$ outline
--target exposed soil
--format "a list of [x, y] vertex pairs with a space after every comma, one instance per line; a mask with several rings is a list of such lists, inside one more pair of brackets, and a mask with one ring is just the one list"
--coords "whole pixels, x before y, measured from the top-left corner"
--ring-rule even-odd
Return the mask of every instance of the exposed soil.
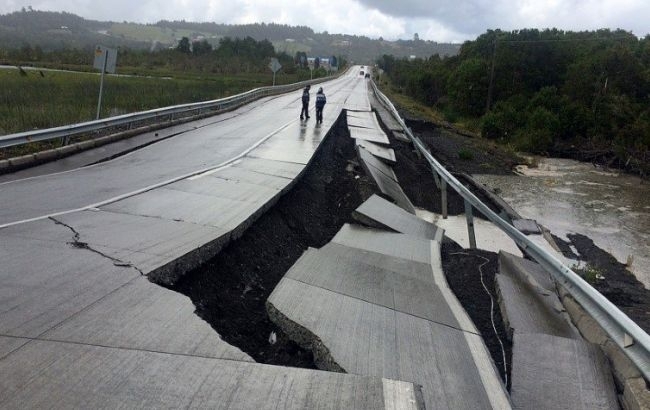
[[[356, 161], [356, 153], [347, 129], [346, 116], [342, 115], [325, 140], [305, 173], [295, 186], [245, 232], [243, 236], [232, 242], [207, 264], [186, 274], [171, 288], [190, 297], [196, 307], [196, 313], [213, 327], [225, 341], [239, 348], [261, 363], [310, 368], [315, 368], [312, 355], [287, 338], [269, 319], [265, 307], [265, 302], [282, 277], [308, 247], [322, 247], [332, 238], [345, 222], [352, 223], [351, 212], [376, 190], [374, 184], [367, 179], [357, 167], [351, 170], [350, 161]], [[277, 334], [277, 342], [272, 344], [268, 341], [272, 331]]]
[[[443, 267], [448, 283], [481, 334], [502, 379], [510, 383], [510, 367], [512, 355], [512, 343], [508, 338], [499, 307], [497, 303], [497, 295], [495, 287], [495, 276], [498, 272], [498, 257], [496, 253], [475, 249], [464, 249], [453, 241], [445, 240], [442, 245], [441, 253]], [[504, 350], [505, 354], [506, 367], [504, 365]]]
[[[569, 241], [564, 241], [560, 238], [554, 237], [564, 255], [570, 258], [585, 262], [582, 269], [574, 269], [579, 274], [634, 321], [646, 332], [650, 332], [650, 290], [646, 289], [626, 267], [611, 255], [594, 244], [592, 239], [580, 234], [567, 234]], [[578, 252], [577, 256], [568, 246], [573, 245]]]
[[523, 159], [512, 153], [508, 153], [492, 142], [482, 139], [463, 136], [424, 121], [412, 120], [406, 122], [409, 127], [423, 142], [429, 146], [434, 157], [444, 165], [451, 173], [458, 172], [470, 174], [489, 174], [506, 175], [513, 174], [512, 170], [517, 164], [525, 163]]
[[[407, 121], [407, 125], [421, 141], [429, 147], [433, 156], [453, 174], [475, 195], [497, 213], [501, 213], [501, 208], [490, 200], [483, 190], [478, 190], [471, 184], [467, 184], [463, 174], [470, 174], [474, 172], [501, 174], [512, 174], [512, 167], [523, 162], [519, 157], [505, 153], [492, 146], [486, 147], [470, 138], [451, 133], [432, 124], [420, 121]], [[396, 155], [397, 162], [393, 168], [403, 189], [416, 207], [422, 208], [440, 214], [442, 213], [441, 193], [434, 180], [431, 169], [427, 161], [418, 155], [412, 145], [395, 138], [389, 130], [385, 129]], [[452, 189], [448, 187], [448, 215], [455, 215], [465, 214], [464, 199]], [[470, 153], [461, 159], [458, 154], [460, 150]], [[475, 210], [475, 216], [486, 219], [481, 213]]]

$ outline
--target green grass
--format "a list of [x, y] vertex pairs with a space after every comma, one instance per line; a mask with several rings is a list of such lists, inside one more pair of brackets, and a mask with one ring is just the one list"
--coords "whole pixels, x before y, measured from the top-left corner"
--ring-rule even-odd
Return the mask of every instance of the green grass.
[[602, 271], [598, 268], [588, 263], [584, 265], [578, 264], [572, 266], [572, 270], [579, 275], [586, 281], [591, 285], [595, 285], [599, 281], [603, 280], [605, 278]]
[[[37, 71], [26, 71], [26, 75], [21, 75], [18, 70], [0, 70], [0, 136], [37, 129], [42, 129], [94, 120], [96, 115], [100, 78], [99, 73], [43, 71], [43, 76]], [[180, 104], [212, 100], [237, 94], [259, 87], [272, 85], [272, 73], [264, 74], [249, 73], [232, 76], [197, 74], [189, 72], [149, 71], [137, 70], [138, 74], [145, 75], [158, 74], [156, 77], [105, 76], [101, 118]], [[0, 159], [23, 155], [60, 146], [60, 140], [53, 140], [0, 149]], [[276, 84], [288, 84], [308, 79], [309, 73], [292, 74], [280, 73], [276, 78]], [[129, 73], [134, 72], [126, 68], [121, 68], [120, 72]]]
[[300, 51], [305, 52], [310, 54], [312, 47], [303, 43], [297, 42], [277, 41], [273, 41], [272, 43], [275, 49], [279, 52], [284, 52], [289, 55], [293, 56]]
[[[36, 129], [41, 129], [93, 120], [95, 117], [99, 90], [100, 76], [96, 73], [69, 73], [44, 71], [44, 78], [37, 72], [28, 71], [26, 76], [22, 75], [16, 70], [0, 70], [0, 134], [8, 134]], [[171, 79], [155, 78], [106, 76], [104, 85], [101, 117], [145, 110], [179, 104], [210, 100], [232, 95], [261, 86], [270, 85], [272, 77], [271, 73], [267, 74], [250, 74], [238, 76], [210, 76], [175, 78]], [[295, 82], [295, 78], [286, 75], [277, 77], [278, 83]]]
[[176, 45], [179, 39], [183, 37], [193, 38], [193, 34], [201, 34], [212, 44], [218, 44], [218, 38], [210, 38], [216, 36], [211, 33], [198, 33], [192, 30], [182, 29], [175, 30], [168, 28], [164, 28], [156, 26], [131, 23], [114, 23], [110, 30], [113, 35], [118, 36], [122, 36], [129, 39], [148, 42], [155, 41], [168, 45]]

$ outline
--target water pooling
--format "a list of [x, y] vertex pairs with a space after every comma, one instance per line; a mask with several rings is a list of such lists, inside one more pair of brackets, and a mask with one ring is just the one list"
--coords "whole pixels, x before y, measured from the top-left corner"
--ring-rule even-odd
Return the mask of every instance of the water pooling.
[[608, 252], [622, 263], [632, 262], [628, 268], [646, 287], [650, 289], [650, 183], [637, 177], [597, 168], [590, 164], [564, 159], [541, 158], [537, 168], [519, 167], [518, 171], [523, 175], [511, 176], [489, 175], [474, 175], [475, 179], [495, 191], [523, 217], [537, 220], [554, 234], [564, 239], [568, 233], [577, 233], [585, 235], [592, 239], [595, 245]]

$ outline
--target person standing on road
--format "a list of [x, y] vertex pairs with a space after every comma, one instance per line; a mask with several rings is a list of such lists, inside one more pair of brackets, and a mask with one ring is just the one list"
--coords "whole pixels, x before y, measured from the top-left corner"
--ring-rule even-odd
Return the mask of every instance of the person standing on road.
[[309, 119], [308, 108], [309, 103], [310, 95], [309, 96], [310, 85], [308, 85], [304, 88], [302, 96], [302, 108], [300, 116], [300, 120], [303, 120], [303, 118]]
[[316, 95], [316, 101], [315, 105], [316, 107], [316, 118], [317, 124], [322, 122], [322, 115], [324, 106], [326, 103], [326, 97], [323, 91], [323, 87], [320, 87]]

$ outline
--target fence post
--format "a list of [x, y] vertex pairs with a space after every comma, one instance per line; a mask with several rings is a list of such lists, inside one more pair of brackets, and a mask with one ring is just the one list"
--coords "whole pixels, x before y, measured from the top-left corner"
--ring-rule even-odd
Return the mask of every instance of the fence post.
[[448, 215], [447, 192], [447, 184], [445, 180], [441, 178], [441, 199], [442, 213], [443, 219], [447, 219]]
[[468, 232], [470, 246], [471, 250], [476, 248], [476, 243], [475, 232], [474, 227], [472, 206], [469, 201], [465, 200], [464, 201], [466, 218], [467, 222]]

